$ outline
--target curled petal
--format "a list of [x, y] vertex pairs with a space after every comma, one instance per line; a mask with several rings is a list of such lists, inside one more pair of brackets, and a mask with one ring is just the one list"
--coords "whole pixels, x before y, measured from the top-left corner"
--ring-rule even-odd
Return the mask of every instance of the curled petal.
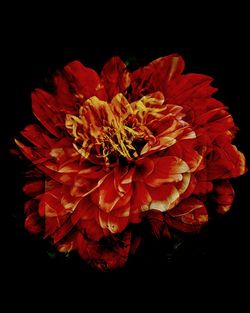
[[230, 208], [232, 204], [234, 197], [234, 193], [235, 195], [233, 188], [228, 180], [223, 180], [221, 181], [217, 181], [215, 185], [214, 184], [213, 195], [213, 199], [215, 202], [216, 203], [215, 206], [217, 212], [223, 214], [227, 212]]
[[181, 203], [171, 210], [167, 212], [165, 216], [166, 222], [169, 226], [183, 232], [196, 232], [200, 229], [202, 225], [208, 221], [208, 216], [207, 211], [203, 203], [197, 199], [193, 197], [182, 201]]
[[112, 57], [104, 66], [101, 75], [102, 82], [110, 100], [116, 95], [119, 93], [124, 93], [126, 89], [129, 85], [130, 83], [130, 79], [128, 71], [126, 70], [126, 66], [119, 57]]

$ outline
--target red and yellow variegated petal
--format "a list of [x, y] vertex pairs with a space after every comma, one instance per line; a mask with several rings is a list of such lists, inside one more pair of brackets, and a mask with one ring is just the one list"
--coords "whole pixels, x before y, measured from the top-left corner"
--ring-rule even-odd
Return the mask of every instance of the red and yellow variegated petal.
[[202, 202], [195, 198], [191, 198], [184, 200], [178, 205], [171, 210], [166, 212], [165, 217], [166, 223], [170, 226], [180, 231], [187, 232], [195, 232], [199, 230], [203, 224], [208, 221], [208, 216], [206, 208]]
[[60, 241], [67, 234], [68, 234], [77, 223], [81, 217], [83, 213], [82, 214], [83, 207], [93, 206], [93, 204], [92, 199], [88, 197], [96, 190], [100, 187], [103, 182], [108, 176], [112, 175], [112, 173], [109, 173], [100, 180], [90, 189], [84, 194], [82, 194], [79, 198], [75, 198], [75, 200], [74, 204], [70, 209], [72, 213], [69, 216], [65, 221], [53, 234], [54, 243], [56, 243]]
[[177, 182], [182, 180], [182, 174], [189, 171], [189, 168], [186, 162], [179, 158], [174, 156], [164, 156], [166, 157], [157, 158], [153, 159], [155, 165], [154, 168], [153, 172], [145, 178], [145, 183], [150, 186], [153, 187], [157, 187], [164, 183], [169, 182]]
[[118, 166], [114, 168], [114, 185], [116, 190], [120, 197], [121, 197], [126, 194], [131, 192], [131, 186], [133, 178], [133, 173], [134, 175], [135, 168], [133, 167], [129, 169], [130, 168], [126, 167]]
[[203, 165], [204, 167], [203, 160], [203, 156], [197, 152], [194, 148], [196, 140], [184, 140], [178, 142], [167, 150], [167, 155], [174, 156], [184, 160], [187, 164], [189, 168], [190, 172], [192, 172], [196, 171], [202, 167]]
[[105, 64], [101, 73], [101, 78], [109, 100], [110, 100], [116, 95], [119, 93], [124, 93], [125, 89], [126, 90], [130, 83], [130, 79], [129, 74], [126, 69], [126, 66], [119, 57], [113, 57]]
[[180, 194], [174, 184], [164, 184], [159, 187], [154, 188], [147, 186], [147, 188], [152, 198], [152, 202], [150, 203], [149, 208], [151, 210], [157, 210], [163, 212], [164, 212], [170, 209], [178, 200], [180, 196]]
[[64, 69], [65, 72], [71, 88], [73, 88], [74, 91], [76, 95], [78, 95], [82, 96], [86, 99], [87, 99], [93, 96], [97, 96], [101, 99], [105, 99], [106, 98], [105, 91], [102, 85], [101, 84], [100, 79], [98, 75], [93, 69], [83, 66], [80, 62], [76, 61], [74, 61], [66, 66]]
[[181, 199], [183, 199], [187, 198], [193, 194], [195, 189], [197, 185], [197, 180], [193, 174], [191, 173], [186, 173], [184, 174], [183, 175], [183, 179], [181, 182], [175, 183], [175, 185], [179, 192], [181, 196]]
[[113, 174], [108, 176], [103, 182], [99, 188], [98, 190], [99, 192], [98, 199], [99, 197], [98, 205], [100, 209], [106, 212], [110, 212], [114, 207], [119, 200], [120, 198], [119, 194], [118, 194], [114, 184], [114, 172]]
[[223, 214], [227, 212], [230, 208], [232, 204], [234, 197], [234, 190], [232, 186], [228, 180], [224, 180], [220, 181], [216, 181], [215, 185], [214, 183], [213, 196], [212, 196], [215, 203], [216, 203], [215, 208], [217, 212]]
[[32, 93], [32, 108], [33, 112], [36, 117], [47, 130], [52, 134], [57, 137], [61, 137], [61, 130], [64, 126], [64, 116], [50, 108], [49, 102], [54, 101], [54, 97], [48, 93], [42, 90], [37, 89], [37, 90]]
[[[127, 216], [120, 216], [118, 217], [113, 214], [113, 212], [107, 213], [100, 210], [99, 209], [99, 213], [98, 220], [100, 225], [104, 230], [108, 230], [111, 234], [121, 233], [126, 227], [127, 226], [129, 221], [129, 217]], [[127, 211], [126, 209], [123, 211]]]
[[146, 66], [137, 70], [131, 74], [131, 82], [133, 93], [134, 95], [138, 95], [153, 92], [157, 90], [164, 92], [167, 88], [168, 82], [175, 79], [180, 75], [184, 68], [184, 62], [182, 58], [177, 54], [173, 54], [168, 56], [157, 59]]
[[145, 183], [138, 181], [133, 183], [133, 194], [131, 200], [131, 210], [133, 213], [137, 213], [148, 209], [148, 206], [149, 204], [152, 200], [152, 198], [145, 184]]
[[45, 237], [49, 236], [50, 235], [58, 229], [64, 222], [68, 215], [69, 211], [70, 210], [65, 210], [64, 206], [62, 205], [61, 200], [62, 193], [61, 188], [56, 188], [58, 189], [49, 190], [51, 191], [47, 192], [43, 195], [39, 205], [39, 211], [42, 216], [44, 212], [45, 220]]

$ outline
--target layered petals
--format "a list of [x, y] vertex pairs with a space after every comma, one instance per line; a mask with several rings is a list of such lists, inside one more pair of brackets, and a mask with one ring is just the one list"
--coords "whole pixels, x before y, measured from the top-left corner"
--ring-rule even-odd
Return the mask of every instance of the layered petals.
[[[67, 253], [75, 250], [89, 264], [103, 271], [124, 266], [130, 254], [134, 254], [148, 229], [158, 238], [174, 238], [173, 234], [198, 232], [214, 213], [226, 213], [232, 204], [234, 196], [234, 191], [228, 179], [238, 177], [246, 172], [245, 156], [232, 143], [237, 131], [232, 117], [225, 105], [211, 96], [217, 89], [211, 86], [212, 78], [202, 74], [183, 74], [184, 62], [180, 55], [174, 54], [158, 59], [131, 73], [127, 69], [125, 63], [118, 57], [114, 57], [105, 64], [100, 74], [76, 61], [72, 62], [55, 74], [52, 93], [37, 88], [32, 94], [32, 110], [39, 123], [28, 125], [21, 133], [23, 139], [15, 140], [21, 152], [33, 165], [33, 169], [27, 173], [27, 181], [22, 189], [29, 198], [25, 205], [25, 227], [33, 234], [42, 233], [44, 238], [49, 238], [60, 252]], [[149, 227], [138, 227], [142, 223], [146, 223]]]

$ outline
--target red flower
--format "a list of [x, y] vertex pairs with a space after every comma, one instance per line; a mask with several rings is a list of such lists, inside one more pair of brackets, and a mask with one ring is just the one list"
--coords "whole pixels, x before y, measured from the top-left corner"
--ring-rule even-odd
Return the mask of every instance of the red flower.
[[82, 258], [91, 264], [103, 270], [124, 266], [130, 252], [135, 252], [141, 239], [134, 237], [132, 224], [137, 224], [146, 220], [150, 222], [153, 233], [157, 236], [171, 236], [172, 230], [184, 232], [197, 232], [203, 224], [208, 221], [208, 209], [205, 201], [210, 196], [214, 204], [213, 209], [220, 213], [227, 212], [233, 200], [234, 192], [227, 179], [241, 175], [246, 172], [244, 156], [231, 143], [236, 131], [233, 119], [223, 104], [210, 96], [217, 90], [210, 86], [212, 79], [207, 76], [196, 74], [182, 74], [184, 62], [179, 55], [171, 55], [156, 60], [132, 73], [128, 72], [124, 63], [117, 57], [112, 58], [104, 67], [100, 76], [93, 70], [76, 61], [69, 64], [54, 78], [55, 90], [54, 94], [38, 89], [32, 93], [32, 109], [40, 124], [29, 125], [21, 133], [33, 146], [28, 146], [16, 141], [25, 156], [32, 161], [37, 169], [24, 187], [24, 192], [33, 197], [25, 204], [26, 219], [25, 226], [32, 233], [43, 232], [44, 237], [49, 237], [59, 250], [63, 252], [77, 250]]

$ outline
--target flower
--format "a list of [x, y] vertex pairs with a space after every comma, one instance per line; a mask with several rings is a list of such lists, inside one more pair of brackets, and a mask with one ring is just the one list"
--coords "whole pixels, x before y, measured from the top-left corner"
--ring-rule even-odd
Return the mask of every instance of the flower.
[[184, 62], [180, 55], [174, 54], [156, 60], [144, 67], [130, 73], [119, 57], [114, 57], [104, 66], [100, 76], [93, 70], [76, 61], [69, 64], [54, 76], [55, 91], [51, 93], [38, 89], [32, 93], [32, 108], [35, 116], [40, 123], [27, 126], [21, 133], [31, 144], [27, 146], [16, 139], [17, 144], [23, 153], [33, 164], [35, 169], [28, 175], [29, 179], [23, 190], [30, 198], [25, 205], [26, 220], [25, 227], [33, 234], [41, 233], [55, 245], [59, 251], [67, 253], [75, 249], [89, 264], [103, 270], [121, 267], [126, 263], [128, 255], [135, 252], [143, 235], [134, 232], [136, 224], [148, 222], [157, 237], [171, 237], [173, 232], [198, 232], [213, 212], [224, 213], [228, 211], [233, 201], [234, 191], [228, 179], [244, 174], [246, 170], [244, 156], [232, 143], [237, 129], [232, 118], [227, 109], [221, 102], [210, 96], [217, 90], [210, 85], [212, 78], [198, 74], [183, 74]]

